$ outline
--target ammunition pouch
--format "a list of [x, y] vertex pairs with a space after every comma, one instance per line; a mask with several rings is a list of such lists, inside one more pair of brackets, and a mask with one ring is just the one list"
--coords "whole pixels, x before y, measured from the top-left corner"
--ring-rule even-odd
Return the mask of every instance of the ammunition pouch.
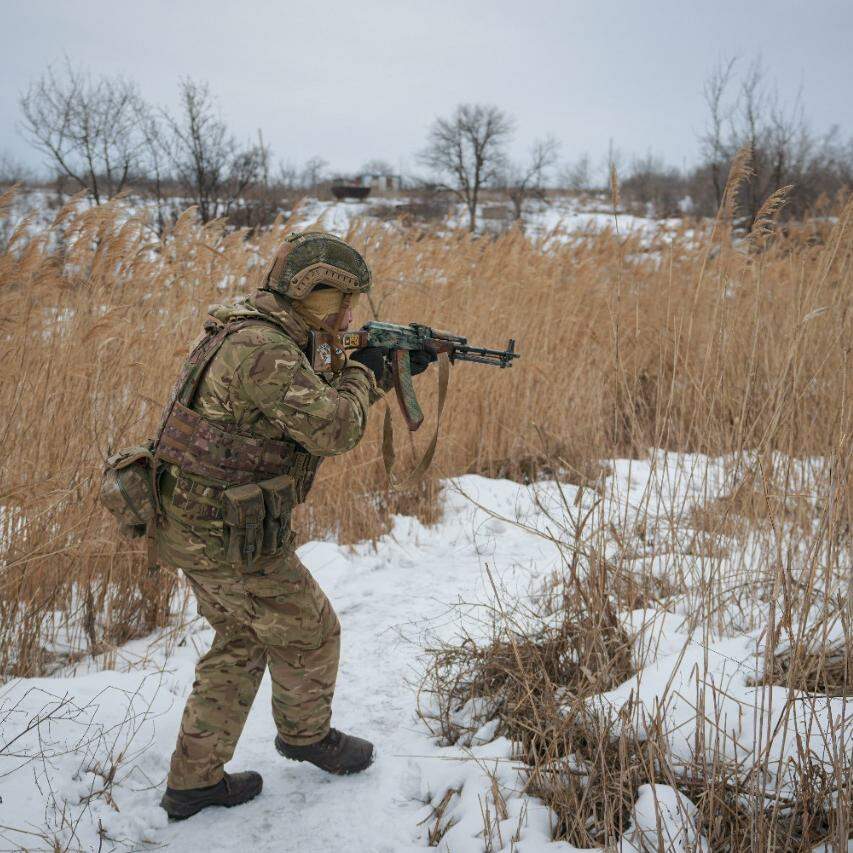
[[265, 481], [228, 488], [222, 492], [222, 516], [226, 529], [227, 543], [226, 560], [248, 574], [253, 572], [255, 558], [260, 555], [269, 556], [276, 554], [292, 543], [290, 524], [291, 515], [296, 502], [295, 479], [289, 475], [282, 475]]
[[227, 543], [226, 560], [243, 572], [250, 573], [254, 572], [254, 560], [260, 555], [264, 537], [264, 528], [265, 506], [263, 493], [257, 484], [248, 484], [227, 489], [222, 494], [223, 519], [226, 529], [226, 539]]
[[290, 523], [292, 512], [297, 503], [296, 482], [294, 477], [286, 474], [258, 483], [258, 487], [262, 491], [265, 511], [263, 529], [262, 553], [266, 555], [276, 554], [286, 545], [292, 542]]
[[154, 456], [152, 443], [124, 449], [112, 455], [107, 459], [101, 482], [100, 501], [117, 520], [121, 534], [130, 538], [143, 536], [157, 515], [158, 507], [156, 488], [157, 467]]

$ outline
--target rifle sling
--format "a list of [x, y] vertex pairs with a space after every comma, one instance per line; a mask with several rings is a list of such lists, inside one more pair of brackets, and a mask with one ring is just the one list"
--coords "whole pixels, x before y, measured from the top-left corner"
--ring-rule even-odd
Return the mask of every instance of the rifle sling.
[[396, 460], [394, 445], [393, 426], [391, 418], [390, 407], [386, 400], [383, 427], [383, 433], [382, 456], [387, 478], [392, 489], [397, 490], [406, 485], [418, 482], [424, 475], [431, 465], [436, 451], [442, 414], [446, 399], [449, 381], [450, 363], [447, 353], [439, 353], [438, 358], [438, 400], [436, 420], [434, 432], [429, 444], [423, 456], [411, 473], [402, 478], [398, 478], [394, 471]]

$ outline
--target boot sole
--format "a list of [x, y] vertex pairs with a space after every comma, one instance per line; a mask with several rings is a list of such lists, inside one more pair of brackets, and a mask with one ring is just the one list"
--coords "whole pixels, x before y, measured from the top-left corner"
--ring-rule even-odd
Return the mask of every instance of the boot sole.
[[368, 769], [373, 763], [373, 758], [364, 766], [352, 769], [334, 769], [321, 766], [307, 759], [294, 757], [280, 753], [285, 758], [302, 763], [308, 763], [317, 768], [332, 775], [342, 776], [355, 775]]
[[239, 802], [227, 803], [212, 801], [198, 805], [188, 810], [179, 808], [171, 809], [161, 801], [161, 807], [166, 811], [168, 816], [171, 821], [179, 821], [188, 819], [206, 808], [215, 806], [219, 807], [232, 808], [246, 803], [254, 799], [261, 793], [261, 788], [259, 790]]

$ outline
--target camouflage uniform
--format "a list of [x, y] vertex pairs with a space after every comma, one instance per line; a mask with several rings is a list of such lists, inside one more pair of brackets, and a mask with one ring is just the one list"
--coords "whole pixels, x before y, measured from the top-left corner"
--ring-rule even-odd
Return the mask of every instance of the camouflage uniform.
[[[160, 559], [184, 572], [196, 595], [199, 611], [216, 631], [213, 644], [197, 665], [196, 678], [183, 715], [177, 746], [172, 758], [168, 784], [175, 791], [214, 785], [223, 777], [223, 765], [230, 760], [266, 667], [271, 671], [273, 717], [281, 740], [294, 745], [317, 742], [330, 730], [330, 709], [338, 667], [340, 628], [338, 619], [321, 588], [293, 552], [289, 523], [277, 554], [257, 557], [249, 568], [227, 560], [227, 532], [221, 509], [223, 482], [169, 465], [161, 478], [162, 517], [155, 536]], [[340, 374], [326, 377], [313, 372], [304, 354], [309, 329], [294, 311], [288, 299], [264, 289], [245, 301], [211, 308], [211, 316], [220, 323], [258, 319], [227, 336], [206, 370], [190, 407], [207, 421], [245, 436], [298, 443], [303, 465], [297, 485], [297, 502], [305, 498], [320, 458], [352, 450], [363, 435], [370, 405], [384, 392], [369, 369], [349, 359]]]

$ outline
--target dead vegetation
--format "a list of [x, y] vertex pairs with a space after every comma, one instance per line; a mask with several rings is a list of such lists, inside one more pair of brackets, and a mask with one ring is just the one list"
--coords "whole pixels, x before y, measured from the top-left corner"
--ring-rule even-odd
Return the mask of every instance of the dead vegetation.
[[[513, 335], [524, 358], [509, 372], [457, 366], [433, 477], [404, 492], [385, 487], [378, 417], [354, 453], [323, 465], [314, 494], [297, 519], [302, 540], [332, 533], [344, 543], [381, 536], [395, 512], [436, 519], [438, 476], [473, 472], [530, 482], [547, 475], [581, 485], [591, 504], [563, 499], [548, 534], [564, 553], [563, 569], [528, 609], [504, 608], [497, 588], [489, 636], [435, 649], [426, 689], [437, 707], [430, 720], [447, 743], [470, 744], [487, 718], [515, 742], [528, 770], [525, 789], [554, 809], [554, 834], [581, 847], [613, 843], [625, 829], [640, 786], [654, 781], [674, 786], [691, 800], [713, 851], [800, 850], [847, 837], [852, 786], [849, 757], [839, 753], [829, 771], [800, 742], [785, 796], [766, 792], [767, 764], [746, 777], [712, 744], [697, 744], [691, 767], [675, 766], [659, 719], [636, 731], [629, 702], [615, 720], [590, 711], [589, 698], [626, 682], [642, 664], [618, 614], [627, 610], [680, 607], [705, 638], [766, 620], [765, 658], [753, 682], [785, 687], [792, 702], [850, 695], [851, 582], [850, 366], [853, 204], [839, 202], [834, 218], [775, 235], [769, 207], [756, 238], [742, 245], [731, 238], [734, 191], [714, 226], [651, 247], [617, 229], [563, 241], [532, 242], [517, 231], [492, 239], [365, 224], [348, 234], [373, 264], [377, 286], [368, 314], [385, 319], [427, 321], [491, 345]], [[159, 239], [143, 218], [116, 201], [91, 210], [74, 201], [61, 210], [49, 230], [33, 232], [26, 220], [0, 228], [10, 235], [0, 257], [0, 437], [0, 671], [11, 676], [43, 673], [83, 653], [102, 653], [168, 622], [177, 580], [168, 572], [148, 575], [141, 544], [121, 540], [95, 499], [101, 466], [110, 450], [150, 435], [175, 371], [200, 328], [206, 305], [244, 292], [289, 227], [284, 221], [263, 232], [231, 231], [220, 221], [202, 225], [190, 210]], [[725, 488], [707, 482], [664, 524], [649, 511], [646, 495], [616, 519], [597, 516], [607, 457], [645, 457], [652, 448], [729, 456]], [[499, 826], [506, 809], [496, 785], [492, 805], [484, 803], [484, 827]], [[429, 840], [437, 845], [450, 827], [441, 819], [456, 791], [437, 805]], [[727, 559], [754, 540], [761, 560], [731, 564]], [[426, 411], [433, 410], [435, 392], [429, 375], [417, 383]], [[666, 557], [667, 573], [651, 570], [647, 557]], [[423, 440], [399, 441], [413, 455]], [[488, 829], [483, 848], [500, 848]]]
[[[378, 288], [366, 313], [387, 319], [427, 321], [490, 345], [515, 336], [524, 358], [509, 372], [461, 365], [454, 369], [434, 477], [469, 471], [531, 480], [558, 467], [580, 481], [595, 483], [600, 458], [642, 454], [651, 446], [713, 453], [758, 445], [790, 454], [835, 460], [838, 516], [849, 521], [849, 467], [844, 442], [850, 433], [849, 366], [852, 205], [840, 203], [833, 221], [818, 222], [805, 236], [793, 229], [747, 251], [732, 243], [725, 216], [712, 230], [685, 233], [651, 251], [642, 238], [613, 232], [535, 243], [516, 231], [494, 239], [364, 224], [348, 235], [372, 263]], [[204, 224], [189, 210], [162, 236], [121, 200], [88, 209], [77, 200], [60, 209], [49, 229], [32, 231], [27, 219], [0, 228], [9, 235], [0, 258], [0, 352], [5, 367], [0, 385], [0, 560], [0, 672], [22, 674], [42, 673], [65, 654], [111, 647], [166, 622], [175, 579], [166, 573], [148, 577], [140, 544], [120, 540], [95, 500], [99, 473], [108, 451], [150, 435], [179, 362], [198, 333], [207, 304], [251, 290], [254, 277], [289, 227], [283, 221], [262, 232], [230, 231], [222, 220]], [[381, 535], [392, 513], [403, 511], [434, 519], [437, 505], [434, 481], [399, 495], [384, 487], [378, 416], [361, 445], [344, 460], [326, 461], [311, 500], [298, 516], [301, 539], [332, 533], [345, 543]], [[426, 411], [434, 410], [434, 379], [428, 374], [417, 383]], [[10, 210], [9, 193], [0, 208]]]
[[[635, 829], [639, 793], [664, 785], [676, 790], [694, 813], [682, 815], [716, 852], [846, 850], [852, 826], [853, 777], [846, 714], [798, 729], [794, 721], [853, 693], [850, 675], [853, 628], [850, 537], [851, 479], [850, 463], [849, 344], [836, 337], [815, 344], [837, 367], [821, 381], [806, 380], [811, 323], [837, 309], [850, 328], [850, 238], [829, 258], [812, 244], [787, 308], [788, 328], [765, 322], [779, 307], [781, 282], [806, 259], [799, 240], [773, 238], [772, 229], [753, 235], [751, 253], [740, 254], [728, 235], [741, 176], [734, 174], [712, 236], [722, 237], [718, 250], [708, 237], [692, 283], [673, 273], [679, 263], [671, 256], [657, 306], [638, 304], [644, 289], [633, 268], [620, 267], [608, 311], [612, 374], [596, 390], [610, 403], [609, 441], [624, 452], [652, 447], [728, 454], [721, 473], [698, 457], [674, 471], [658, 456], [650, 455], [651, 477], [643, 495], [605, 494], [606, 484], [585, 478], [573, 499], [561, 489], [556, 507], [541, 506], [548, 524], [535, 532], [560, 547], [563, 569], [522, 603], [495, 587], [484, 630], [430, 650], [421, 697], [422, 716], [444, 742], [472, 748], [501, 733], [511, 739], [523, 768], [517, 784], [551, 809], [553, 837], [581, 848], [614, 848], [621, 838], [644, 852], [695, 849], [689, 838], [668, 838], [663, 807], [655, 800], [656, 832]], [[679, 617], [685, 639], [679, 656], [706, 649], [690, 670], [695, 697], [670, 681], [661, 685], [651, 710], [639, 700], [642, 670], [659, 655], [654, 620]], [[708, 660], [715, 640], [751, 632], [757, 638], [752, 700], [740, 703], [716, 679]], [[688, 755], [675, 747], [666, 708], [675, 698], [693, 709]], [[755, 719], [754, 744], [744, 748], [721, 708], [727, 700]], [[504, 849], [499, 819], [483, 821], [483, 850]], [[652, 613], [650, 624], [628, 633], [625, 617]], [[770, 757], [778, 738], [793, 744], [781, 764]], [[548, 474], [572, 468], [555, 456], [540, 469]], [[806, 307], [818, 279], [827, 282], [818, 306]], [[600, 697], [617, 686], [621, 704], [611, 705]], [[826, 442], [819, 451], [811, 441], [820, 433]], [[627, 298], [636, 315], [621, 314]], [[648, 346], [660, 356], [653, 367]], [[710, 280], [719, 288], [709, 300]]]
[[[830, 697], [853, 697], [851, 673], [850, 551], [835, 550], [836, 520], [830, 513], [831, 501], [813, 501], [810, 519], [760, 512], [748, 528], [725, 532], [730, 548], [726, 560], [690, 548], [694, 511], [674, 501], [663, 513], [670, 476], [662, 465], [639, 504], [622, 503], [612, 484], [540, 505], [548, 523], [529, 530], [559, 546], [563, 568], [521, 601], [492, 581], [494, 597], [481, 619], [461, 618], [459, 638], [429, 650], [420, 703], [422, 717], [441, 742], [471, 748], [502, 735], [511, 739], [522, 769], [515, 786], [552, 809], [552, 835], [580, 848], [610, 848], [632, 829], [633, 810], [642, 786], [669, 785], [696, 806], [695, 825], [714, 851], [811, 851], [824, 842], [829, 850], [846, 850], [853, 785], [849, 725], [841, 706], [824, 731], [815, 723], [795, 731], [794, 718], [824, 706]], [[755, 674], [745, 684], [757, 688], [753, 702], [737, 700], [740, 714], [756, 714], [755, 745], [744, 746], [721, 705], [734, 697], [707, 661], [716, 640], [752, 631], [759, 635]], [[654, 625], [661, 618], [679, 619], [685, 640], [678, 657], [708, 648], [691, 669], [696, 683], [661, 683], [651, 710], [638, 701], [642, 670], [662, 655]], [[807, 485], [795, 473], [797, 466], [779, 461], [767, 484], [779, 493], [798, 478], [800, 491], [832, 494], [822, 476]], [[679, 728], [667, 714], [671, 702], [688, 703], [698, 721], [688, 727], [689, 757], [673, 744]], [[683, 486], [686, 493], [730, 489], [729, 482], [712, 484], [707, 470], [698, 469]], [[642, 842], [636, 850], [687, 851], [659, 825], [659, 838]], [[500, 820], [493, 815], [483, 823], [483, 850], [499, 850]], [[773, 756], [772, 743], [779, 737], [795, 744], [781, 764]], [[453, 827], [435, 813], [435, 845]], [[626, 615], [644, 613], [641, 631], [627, 630]], [[601, 702], [601, 695], [623, 686], [617, 705]], [[610, 521], [613, 505], [625, 524], [616, 530]], [[774, 701], [764, 687], [784, 688]], [[499, 790], [492, 797], [496, 807], [505, 793]], [[657, 574], [663, 558], [668, 574]]]

